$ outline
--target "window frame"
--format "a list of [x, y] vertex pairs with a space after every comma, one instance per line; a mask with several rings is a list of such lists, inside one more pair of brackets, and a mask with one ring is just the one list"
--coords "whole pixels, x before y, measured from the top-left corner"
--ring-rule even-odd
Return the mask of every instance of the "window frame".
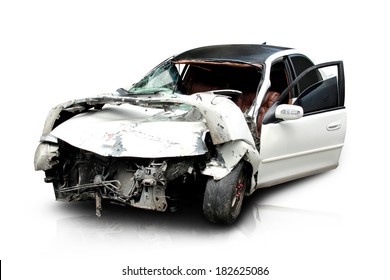
[[[309, 113], [304, 113], [304, 116], [315, 114], [327, 111], [330, 111], [338, 109], [345, 108], [344, 104], [345, 102], [345, 86], [344, 69], [342, 61], [331, 61], [333, 62], [328, 62], [315, 65], [306, 69], [284, 90], [279, 99], [279, 100], [283, 100], [285, 98], [289, 91], [296, 87], [300, 80], [309, 73], [313, 71], [318, 71], [319, 69], [333, 66], [337, 66], [337, 74], [338, 84], [337, 82], [338, 90], [338, 102], [337, 106], [330, 108], [325, 109], [316, 111], [313, 111]], [[297, 97], [297, 100], [305, 91], [301, 92], [301, 91]], [[278, 106], [275, 103], [274, 106]], [[275, 102], [278, 103], [280, 102]]]
[[[315, 65], [311, 59], [310, 59], [306, 56], [305, 55], [296, 53], [297, 54], [293, 54], [289, 55], [288, 54], [287, 61], [291, 69], [291, 72], [293, 76], [292, 80], [294, 80], [302, 73], [307, 69], [311, 67], [315, 66]], [[294, 58], [300, 58], [305, 59], [308, 63], [309, 61], [310, 66], [304, 69], [304, 70], [299, 73], [297, 72], [297, 68], [299, 68], [295, 66], [298, 64], [293, 61]], [[302, 90], [301, 90], [299, 82], [292, 90], [293, 98], [296, 98], [306, 89]], [[319, 75], [321, 77], [320, 73], [316, 74]]]

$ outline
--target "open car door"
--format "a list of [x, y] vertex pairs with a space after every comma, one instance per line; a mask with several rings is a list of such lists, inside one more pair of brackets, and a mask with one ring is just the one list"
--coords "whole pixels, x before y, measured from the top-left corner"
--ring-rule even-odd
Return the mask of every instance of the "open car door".
[[[346, 130], [346, 110], [344, 106], [345, 89], [343, 65], [342, 61], [336, 61], [313, 66], [302, 72], [283, 92], [277, 102], [273, 104], [264, 116], [260, 138], [260, 161], [258, 176], [258, 188], [273, 185], [329, 170], [338, 166], [340, 154], [343, 146]], [[281, 104], [281, 100], [288, 100], [299, 107], [288, 104]], [[282, 120], [277, 112], [282, 112], [286, 117]], [[303, 116], [296, 113], [303, 108]], [[296, 98], [287, 98], [295, 93]], [[333, 73], [327, 76], [323, 73]], [[288, 114], [292, 114], [289, 118]]]

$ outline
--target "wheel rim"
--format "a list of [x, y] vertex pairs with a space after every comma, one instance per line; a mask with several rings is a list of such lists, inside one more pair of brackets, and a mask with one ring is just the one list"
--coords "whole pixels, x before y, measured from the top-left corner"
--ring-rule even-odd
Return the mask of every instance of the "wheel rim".
[[245, 190], [245, 186], [244, 173], [243, 170], [240, 174], [239, 178], [237, 180], [235, 188], [233, 194], [231, 206], [233, 216], [237, 214], [240, 210]]
[[242, 197], [243, 192], [242, 192], [244, 185], [244, 184], [240, 182], [238, 183], [237, 183], [233, 196], [231, 207], [234, 208], [240, 201]]

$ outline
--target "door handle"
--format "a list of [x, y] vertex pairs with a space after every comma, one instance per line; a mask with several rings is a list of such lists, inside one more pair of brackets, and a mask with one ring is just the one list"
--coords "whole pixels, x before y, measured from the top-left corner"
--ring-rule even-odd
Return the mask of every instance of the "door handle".
[[338, 129], [341, 128], [341, 122], [339, 121], [335, 121], [330, 123], [327, 125], [327, 130], [329, 131], [333, 131]]

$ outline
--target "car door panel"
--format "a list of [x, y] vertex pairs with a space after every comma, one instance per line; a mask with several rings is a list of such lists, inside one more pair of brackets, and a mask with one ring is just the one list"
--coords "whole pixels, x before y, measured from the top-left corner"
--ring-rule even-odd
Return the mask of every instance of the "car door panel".
[[307, 86], [299, 95], [294, 104], [302, 107], [305, 115], [299, 119], [282, 121], [274, 117], [275, 108], [281, 102], [276, 102], [266, 114], [261, 130], [260, 141], [260, 159], [257, 188], [266, 187], [329, 170], [338, 166], [340, 154], [343, 146], [346, 130], [346, 110], [344, 106], [344, 77], [342, 61], [326, 63], [311, 67], [300, 74], [286, 89], [281, 95], [279, 100], [283, 100], [284, 96], [309, 74], [314, 71], [318, 72], [321, 68], [337, 67], [337, 75], [323, 78], [319, 81], [313, 81], [312, 85]]
[[266, 187], [313, 174], [318, 173], [337, 167], [345, 136], [346, 128], [346, 109], [339, 109], [317, 114], [310, 115], [297, 120], [293, 120], [267, 124], [262, 126], [262, 140], [260, 144], [260, 152], [261, 161], [259, 166], [258, 181], [258, 187]]

